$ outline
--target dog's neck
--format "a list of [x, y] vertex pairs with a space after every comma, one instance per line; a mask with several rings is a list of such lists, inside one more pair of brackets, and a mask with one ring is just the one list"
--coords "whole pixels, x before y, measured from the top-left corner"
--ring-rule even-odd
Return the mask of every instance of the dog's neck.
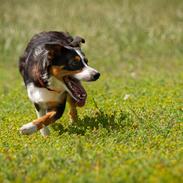
[[53, 76], [52, 75], [49, 79], [49, 86], [47, 87], [48, 89], [56, 92], [61, 94], [65, 92], [66, 91], [65, 84], [64, 83]]

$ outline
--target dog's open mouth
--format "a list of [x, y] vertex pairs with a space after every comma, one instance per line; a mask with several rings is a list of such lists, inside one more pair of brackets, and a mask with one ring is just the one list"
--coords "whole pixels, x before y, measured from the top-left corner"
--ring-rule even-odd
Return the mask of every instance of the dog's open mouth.
[[65, 83], [71, 94], [71, 95], [76, 102], [79, 107], [80, 107], [84, 106], [87, 96], [87, 94], [85, 90], [81, 84], [80, 81], [74, 78], [69, 76], [66, 76], [63, 78]]

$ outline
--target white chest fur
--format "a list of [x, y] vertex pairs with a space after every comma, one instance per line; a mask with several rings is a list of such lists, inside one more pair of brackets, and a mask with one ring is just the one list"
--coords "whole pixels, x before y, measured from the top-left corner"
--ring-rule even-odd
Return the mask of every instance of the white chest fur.
[[62, 95], [65, 91], [65, 87], [63, 83], [55, 80], [56, 79], [51, 78], [50, 83], [50, 88], [55, 90], [59, 90], [60, 92], [51, 91], [45, 88], [36, 87], [33, 83], [31, 83], [27, 85], [27, 89], [28, 95], [30, 99], [33, 103], [40, 103], [53, 102], [59, 102]]

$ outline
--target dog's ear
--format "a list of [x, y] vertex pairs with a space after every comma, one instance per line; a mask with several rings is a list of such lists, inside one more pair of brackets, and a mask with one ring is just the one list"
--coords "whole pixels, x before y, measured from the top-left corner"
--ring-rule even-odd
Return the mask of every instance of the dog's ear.
[[50, 42], [45, 44], [45, 49], [49, 51], [58, 51], [64, 46], [62, 44], [55, 42]]
[[48, 52], [48, 59], [51, 60], [59, 53], [62, 51], [60, 50], [64, 48], [63, 47], [61, 44], [57, 43], [46, 43], [45, 46], [45, 48]]
[[78, 36], [77, 35], [69, 45], [73, 47], [80, 47], [81, 45], [81, 43], [85, 43], [85, 39], [81, 37]]
[[45, 44], [45, 48], [48, 52], [48, 59], [51, 60], [56, 56], [60, 54], [66, 50], [71, 49], [73, 49], [69, 46], [67, 46], [60, 43], [54, 42], [50, 42], [52, 43], [47, 43]]
[[52, 64], [53, 59], [55, 58], [56, 54], [60, 52], [63, 47], [61, 44], [57, 43], [47, 43], [42, 47], [38, 47], [38, 48], [34, 50], [34, 55], [33, 59], [35, 59], [35, 60], [32, 71], [30, 71], [34, 82], [43, 87], [46, 87], [49, 83], [49, 69]]

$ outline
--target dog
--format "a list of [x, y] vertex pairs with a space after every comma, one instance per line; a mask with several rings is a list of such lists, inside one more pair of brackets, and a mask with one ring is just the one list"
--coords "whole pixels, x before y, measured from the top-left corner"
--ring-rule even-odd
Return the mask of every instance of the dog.
[[48, 126], [53, 123], [61, 117], [64, 111], [66, 103], [67, 101], [70, 105], [70, 117], [73, 122], [77, 121], [77, 111], [76, 107], [81, 107], [85, 105], [87, 94], [85, 90], [81, 84], [81, 81], [96, 81], [100, 77], [100, 73], [96, 70], [88, 65], [88, 61], [85, 55], [81, 49], [81, 44], [86, 42], [82, 37], [77, 36], [73, 38], [69, 33], [54, 31], [50, 31], [48, 32], [42, 32], [34, 35], [28, 44], [23, 54], [19, 60], [19, 70], [23, 78], [27, 91], [29, 99], [31, 100], [35, 107], [38, 118], [22, 126], [20, 129], [21, 134], [29, 135], [39, 130], [43, 136], [48, 136], [50, 132]]

